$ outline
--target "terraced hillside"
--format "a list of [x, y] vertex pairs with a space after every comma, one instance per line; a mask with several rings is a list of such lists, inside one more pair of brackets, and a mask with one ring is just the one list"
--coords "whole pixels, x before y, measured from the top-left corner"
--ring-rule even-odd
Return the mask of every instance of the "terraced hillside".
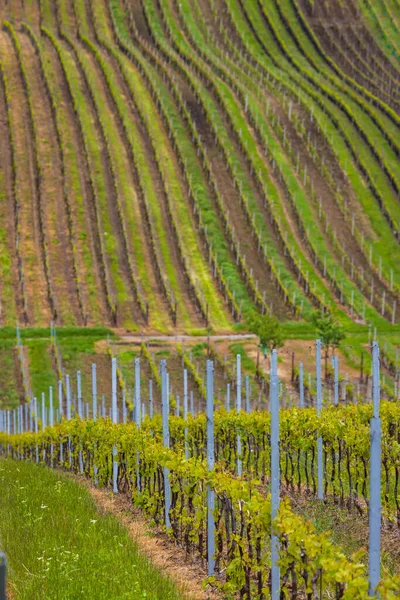
[[311, 0], [11, 0], [1, 3], [0, 60], [0, 325], [21, 324], [44, 327], [52, 320], [58, 325], [107, 325], [134, 330], [146, 327], [160, 331], [211, 329], [229, 332], [255, 310], [307, 321], [318, 306], [330, 310], [342, 323], [363, 322], [379, 327], [400, 322], [399, 298], [400, 150], [400, 80], [399, 45], [400, 3], [396, 0], [333, 0], [316, 3]]

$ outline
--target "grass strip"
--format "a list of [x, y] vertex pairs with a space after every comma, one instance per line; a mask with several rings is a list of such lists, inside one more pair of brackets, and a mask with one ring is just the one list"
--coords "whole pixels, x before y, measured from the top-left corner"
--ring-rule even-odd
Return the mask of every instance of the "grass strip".
[[66, 475], [27, 463], [18, 463], [11, 460], [1, 460], [0, 465], [0, 481], [3, 492], [0, 497], [0, 539], [9, 561], [10, 590], [14, 599], [33, 600], [39, 598], [81, 598], [97, 600], [112, 598], [159, 600], [178, 600], [182, 597], [171, 582], [159, 574], [145, 557], [139, 553], [137, 547], [121, 524], [111, 515], [100, 515], [89, 492]]

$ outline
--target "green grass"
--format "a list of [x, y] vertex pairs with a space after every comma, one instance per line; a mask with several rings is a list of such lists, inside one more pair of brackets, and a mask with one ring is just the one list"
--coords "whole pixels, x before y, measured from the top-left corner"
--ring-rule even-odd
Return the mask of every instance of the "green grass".
[[248, 356], [244, 346], [240, 343], [229, 344], [229, 349], [232, 357], [236, 357], [239, 353], [241, 357], [241, 366], [243, 371], [248, 373], [255, 374], [256, 370], [256, 366], [253, 360]]
[[[356, 552], [361, 552], [366, 561], [367, 558], [368, 540], [368, 523], [367, 519], [361, 520], [359, 515], [344, 508], [340, 508], [336, 505], [322, 503], [308, 498], [307, 501], [296, 496], [292, 504], [293, 510], [312, 522], [318, 532], [325, 532], [334, 543], [342, 549], [345, 555], [349, 558]], [[392, 574], [399, 574], [400, 566], [398, 550], [394, 544], [390, 542], [390, 537], [384, 534], [382, 545], [382, 566]]]
[[[107, 328], [103, 327], [96, 327], [90, 328], [69, 326], [70, 327], [57, 328], [57, 339], [66, 338], [74, 338], [78, 337], [104, 339], [108, 337], [115, 337], [114, 332]], [[50, 327], [27, 327], [20, 329], [22, 340], [31, 339], [50, 339]], [[0, 339], [16, 340], [16, 328], [8, 326], [0, 328]]]
[[10, 590], [14, 600], [60, 599], [82, 599], [89, 600], [114, 599], [178, 600], [183, 598], [168, 579], [162, 576], [138, 550], [128, 533], [114, 516], [99, 514], [89, 491], [64, 474], [28, 463], [5, 460], [0, 460], [0, 483], [2, 491], [0, 498], [0, 545], [7, 556], [9, 567]]
[[50, 352], [50, 347], [47, 341], [40, 340], [28, 341], [28, 354], [30, 378], [33, 395], [39, 399], [43, 391], [47, 394], [50, 385], [55, 391], [57, 382], [56, 373], [53, 368]]
[[13, 408], [19, 404], [19, 397], [16, 385], [15, 376], [15, 367], [13, 351], [13, 343], [7, 340], [6, 341], [0, 340], [0, 406], [2, 407]]

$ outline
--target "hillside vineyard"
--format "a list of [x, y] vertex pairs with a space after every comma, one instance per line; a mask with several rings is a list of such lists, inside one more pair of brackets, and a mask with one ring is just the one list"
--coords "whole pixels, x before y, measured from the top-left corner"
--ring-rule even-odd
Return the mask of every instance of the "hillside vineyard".
[[1, 2], [0, 61], [0, 325], [59, 325], [107, 325], [134, 330], [146, 326], [165, 332], [208, 326], [227, 333], [254, 311], [307, 320], [316, 308], [324, 307], [344, 324], [354, 321], [379, 325], [399, 322], [400, 310], [396, 311], [400, 282], [399, 239], [400, 206], [399, 133], [400, 84], [399, 54], [400, 3], [396, 0], [329, 0], [115, 0], [5, 0]]

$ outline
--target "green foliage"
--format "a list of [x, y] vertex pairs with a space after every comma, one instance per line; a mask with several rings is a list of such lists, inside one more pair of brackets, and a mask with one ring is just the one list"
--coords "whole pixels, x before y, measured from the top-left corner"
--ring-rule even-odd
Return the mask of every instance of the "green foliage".
[[259, 345], [263, 348], [267, 348], [271, 351], [280, 348], [283, 344], [284, 336], [279, 319], [274, 315], [268, 313], [264, 315], [255, 315], [251, 320], [249, 324], [251, 331], [257, 335], [259, 339]]
[[342, 326], [334, 320], [333, 316], [329, 313], [318, 312], [314, 313], [312, 321], [315, 327], [318, 338], [320, 338], [324, 346], [328, 349], [332, 347], [333, 352], [345, 338], [346, 334]]

